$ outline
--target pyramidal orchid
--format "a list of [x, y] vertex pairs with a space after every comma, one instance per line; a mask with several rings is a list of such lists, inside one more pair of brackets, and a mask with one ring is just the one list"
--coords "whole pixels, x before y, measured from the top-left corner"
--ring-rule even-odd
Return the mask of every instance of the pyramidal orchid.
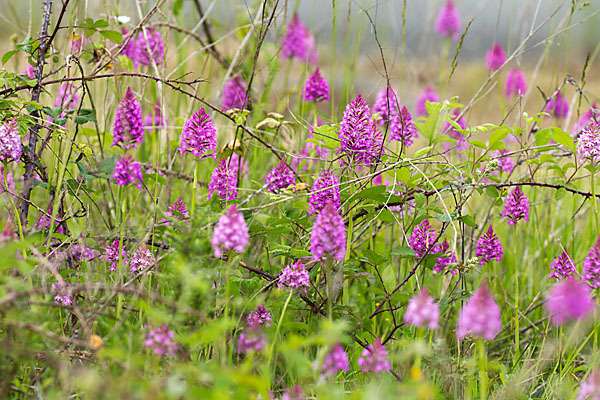
[[116, 146], [125, 149], [137, 148], [139, 144], [143, 142], [144, 133], [141, 108], [139, 103], [129, 86], [126, 91], [125, 95], [117, 107], [113, 132], [113, 138], [112, 147]]
[[525, 75], [523, 71], [519, 69], [510, 69], [507, 74], [505, 93], [507, 98], [516, 97], [520, 96], [525, 94], [527, 90], [527, 85]]
[[189, 153], [201, 159], [210, 156], [214, 158], [214, 154], [209, 154], [215, 152], [217, 147], [217, 131], [212, 119], [206, 112], [204, 108], [200, 108], [200, 110], [187, 119], [185, 123], [180, 137], [179, 152], [181, 158], [185, 153]]
[[406, 107], [402, 106], [399, 111], [391, 117], [390, 130], [390, 140], [399, 141], [406, 147], [408, 147], [412, 145], [414, 139], [418, 138], [418, 131], [413, 121], [412, 116]]
[[339, 343], [335, 343], [331, 348], [325, 357], [324, 361], [321, 367], [322, 374], [325, 378], [329, 376], [337, 374], [340, 371], [349, 371], [349, 363], [347, 354]]
[[576, 148], [578, 157], [582, 160], [590, 162], [594, 167], [600, 163], [600, 125], [595, 122], [592, 122], [584, 128], [583, 128], [578, 138]]
[[435, 28], [435, 31], [442, 36], [456, 40], [459, 38], [459, 32], [461, 28], [460, 15], [453, 1], [454, 0], [447, 0], [445, 5], [440, 10], [437, 16]]
[[318, 63], [318, 54], [316, 48], [314, 37], [310, 34], [309, 30], [302, 22], [296, 12], [288, 25], [282, 41], [281, 56], [283, 58], [296, 58], [303, 62], [314, 64]]
[[313, 184], [311, 190], [311, 194], [308, 201], [309, 205], [308, 215], [310, 215], [319, 213], [330, 201], [337, 210], [340, 206], [339, 180], [335, 176], [331, 170], [325, 170], [320, 172], [318, 177]]
[[553, 116], [558, 119], [565, 119], [569, 112], [569, 104], [567, 100], [563, 96], [562, 92], [558, 91], [555, 96], [550, 99], [546, 105], [545, 111]]
[[583, 278], [594, 290], [600, 288], [600, 235], [599, 235], [594, 245], [590, 249], [587, 256], [584, 260], [582, 272]]
[[484, 265], [488, 262], [493, 260], [497, 261], [501, 261], [503, 253], [503, 249], [500, 241], [497, 236], [494, 232], [491, 224], [488, 229], [479, 239], [477, 243], [475, 257], [479, 258], [479, 265]]
[[125, 155], [116, 163], [113, 175], [116, 185], [124, 186], [133, 183], [141, 190], [143, 186], [143, 176], [139, 162], [134, 161], [133, 157], [129, 153], [125, 153]]
[[363, 350], [358, 361], [358, 366], [365, 372], [373, 372], [377, 373], [390, 371], [391, 365], [387, 359], [388, 353], [381, 341], [381, 339], [377, 338], [374, 343]]
[[550, 291], [545, 306], [546, 310], [550, 315], [551, 321], [554, 325], [559, 326], [571, 321], [584, 319], [591, 314], [595, 307], [595, 303], [591, 295], [589, 287], [581, 281], [574, 278], [567, 278], [556, 284]]
[[277, 193], [283, 189], [287, 188], [291, 185], [295, 185], [295, 176], [293, 172], [285, 162], [286, 161], [282, 159], [279, 164], [272, 169], [267, 176], [265, 180], [266, 190], [273, 193]]
[[221, 215], [214, 229], [211, 241], [214, 251], [214, 257], [221, 258], [224, 251], [233, 250], [239, 253], [243, 253], [249, 244], [249, 239], [248, 228], [242, 214], [237, 209], [236, 205], [232, 204], [225, 214]]
[[460, 312], [458, 319], [458, 324], [457, 335], [459, 339], [463, 338], [470, 334], [470, 335], [488, 340], [493, 340], [494, 338], [502, 328], [500, 316], [500, 308], [489, 291], [487, 284], [483, 283], [471, 298], [464, 306]]
[[347, 105], [340, 126], [339, 136], [340, 140], [340, 146], [337, 153], [345, 155], [340, 161], [342, 165], [363, 165], [368, 166], [377, 160], [380, 153], [383, 149], [382, 136], [370, 113], [369, 107], [360, 94], [351, 103]]
[[304, 87], [304, 101], [312, 101], [319, 102], [324, 100], [329, 101], [329, 88], [327, 82], [321, 75], [318, 66], [314, 72], [307, 80]]
[[420, 258], [429, 252], [433, 252], [435, 249], [435, 243], [436, 231], [431, 225], [428, 219], [424, 219], [415, 227], [411, 236], [408, 241], [409, 245], [414, 252], [416, 257]]
[[229, 80], [225, 85], [223, 90], [222, 101], [222, 105], [223, 111], [227, 111], [231, 109], [243, 109], [247, 108], [247, 101], [246, 96], [247, 86], [243, 79], [240, 75], [236, 75]]
[[398, 110], [398, 99], [397, 94], [394, 89], [390, 87], [386, 89], [381, 89], [378, 93], [374, 104], [372, 109], [372, 113], [374, 114], [378, 113], [379, 120], [377, 121], [378, 125], [383, 125], [387, 122], [389, 122], [391, 116], [396, 115]]
[[580, 118], [574, 126], [573, 133], [579, 133], [584, 128], [591, 122], [596, 122], [596, 116], [600, 111], [597, 106], [596, 102], [593, 102], [591, 108], [583, 114], [582, 114]]
[[16, 119], [14, 119], [8, 122], [5, 122], [0, 125], [0, 162], [5, 162], [12, 161], [19, 162], [22, 154], [22, 146]]
[[571, 277], [576, 270], [575, 266], [573, 262], [570, 258], [566, 250], [562, 250], [564, 251], [556, 258], [552, 261], [551, 270], [548, 278], [565, 279]]
[[529, 200], [521, 190], [518, 185], [505, 199], [505, 205], [501, 216], [507, 217], [509, 225], [515, 226], [518, 221], [522, 219], [527, 222], [529, 221], [529, 213], [530, 209]]
[[486, 64], [486, 68], [490, 73], [498, 69], [505, 63], [507, 58], [504, 50], [501, 45], [496, 43], [492, 47], [487, 53], [485, 62]]
[[301, 260], [297, 260], [295, 263], [287, 265], [281, 272], [279, 276], [278, 284], [279, 288], [286, 287], [291, 289], [305, 292], [306, 288], [310, 286], [309, 273], [306, 269]]
[[409, 300], [404, 316], [404, 320], [417, 328], [426, 325], [428, 329], [434, 330], [438, 328], [439, 316], [440, 316], [439, 305], [435, 303], [433, 298], [429, 296], [426, 289], [422, 289], [418, 294]]
[[311, 252], [313, 255], [313, 260], [317, 261], [329, 256], [339, 261], [343, 261], [346, 253], [346, 231], [343, 219], [333, 202], [329, 202], [317, 216], [312, 228], [311, 237]]
[[211, 180], [208, 186], [208, 199], [212, 198], [213, 194], [216, 192], [219, 199], [222, 200], [232, 200], [236, 199], [238, 195], [236, 170], [227, 166], [227, 159], [222, 159], [219, 165], [216, 167], [211, 176]]

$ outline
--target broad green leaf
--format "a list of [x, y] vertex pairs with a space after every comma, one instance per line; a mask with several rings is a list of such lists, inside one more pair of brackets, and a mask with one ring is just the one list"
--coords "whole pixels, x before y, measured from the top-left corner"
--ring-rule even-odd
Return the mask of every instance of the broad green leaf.
[[104, 31], [100, 31], [100, 34], [112, 42], [116, 44], [122, 44], [123, 42], [123, 38], [121, 33], [117, 31], [107, 30], [102, 30]]

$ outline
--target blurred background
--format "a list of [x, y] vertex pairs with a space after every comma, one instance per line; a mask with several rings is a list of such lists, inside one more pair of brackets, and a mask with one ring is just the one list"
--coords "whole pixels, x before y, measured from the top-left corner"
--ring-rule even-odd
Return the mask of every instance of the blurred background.
[[[412, 108], [420, 91], [427, 86], [435, 87], [443, 98], [458, 96], [461, 102], [468, 102], [489, 76], [484, 66], [485, 53], [496, 41], [510, 54], [527, 38], [522, 52], [506, 68], [518, 67], [524, 70], [530, 87], [518, 108], [532, 113], [542, 111], [544, 100], [541, 91], [547, 94], [554, 92], [568, 74], [578, 81], [582, 80], [584, 66], [589, 56], [586, 86], [590, 101], [595, 100], [600, 86], [600, 74], [597, 67], [597, 54], [600, 47], [600, 1], [542, 0], [453, 0], [460, 13], [462, 32], [473, 21], [458, 52], [458, 41], [446, 41], [434, 31], [436, 15], [447, 0], [280, 0], [275, 27], [268, 36], [257, 71], [260, 77], [277, 53], [286, 24], [296, 11], [315, 37], [319, 52], [319, 66], [327, 79], [331, 79], [340, 109], [359, 92], [372, 101], [378, 91], [387, 85], [382, 58], [375, 36], [374, 23], [392, 85], [400, 94], [403, 103]], [[239, 0], [165, 0], [160, 7], [165, 10], [180, 7], [178, 14], [165, 13], [172, 23], [203, 35], [195, 2], [199, 2], [207, 16], [220, 51], [230, 58], [235, 53], [250, 23], [254, 20], [261, 1]], [[41, 0], [0, 0], [0, 29], [2, 54], [13, 47], [12, 38], [20, 42], [26, 35], [39, 31]], [[73, 0], [69, 18], [64, 19], [74, 26], [84, 17], [105, 18], [118, 26], [117, 15], [129, 29], [140, 21], [136, 0], [106, 1]], [[501, 102], [502, 96], [487, 96], [474, 107], [476, 117], [467, 115], [473, 122], [498, 121], [510, 106]], [[587, 109], [589, 105], [583, 104], [564, 123], [565, 127], [572, 125], [581, 108]], [[156, 1], [139, 1], [139, 9], [145, 14]], [[503, 90], [505, 71], [497, 76], [494, 90]], [[567, 87], [564, 95], [575, 106], [575, 88]], [[167, 48], [168, 64], [175, 66], [176, 52]], [[166, 40], [174, 43], [172, 31], [162, 27]], [[456, 69], [448, 83], [448, 75], [454, 58]], [[291, 71], [304, 72], [301, 65], [293, 65]], [[198, 44], [190, 40], [187, 45], [192, 48]], [[114, 10], [114, 14], [106, 16], [106, 10]], [[55, 1], [55, 14], [61, 2]], [[333, 45], [335, 32], [335, 60]]]

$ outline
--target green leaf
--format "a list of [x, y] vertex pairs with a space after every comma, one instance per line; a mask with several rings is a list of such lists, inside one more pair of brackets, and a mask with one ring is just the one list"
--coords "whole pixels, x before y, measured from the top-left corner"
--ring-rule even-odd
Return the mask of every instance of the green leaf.
[[485, 189], [488, 196], [494, 198], [500, 197], [500, 193], [498, 189], [497, 188], [493, 186], [490, 186]]
[[7, 64], [5, 63], [11, 59], [19, 50], [10, 50], [3, 55], [1, 60], [2, 62], [2, 64]]
[[93, 24], [94, 27], [99, 29], [103, 29], [109, 26], [109, 23], [106, 21], [102, 19], [96, 20]]
[[414, 194], [415, 204], [416, 208], [422, 208], [425, 203], [426, 197], [424, 194], [420, 193], [416, 193]]
[[487, 150], [488, 149], [487, 144], [479, 140], [472, 140], [471, 139], [470, 144], [476, 147], [481, 148], [485, 150]]
[[173, 4], [173, 9], [172, 9], [174, 16], [178, 16], [182, 8], [184, 1], [182, 0], [175, 0]]
[[96, 113], [94, 109], [80, 109], [78, 115], [74, 118], [74, 122], [78, 124], [84, 124], [88, 122], [96, 122]]
[[103, 173], [112, 175], [111, 174], [113, 173], [116, 163], [116, 156], [112, 156], [110, 157], [102, 160], [98, 165], [98, 170]]
[[408, 257], [414, 257], [415, 255], [414, 251], [410, 247], [406, 246], [403, 246], [396, 249], [392, 250], [390, 254], [403, 257], [405, 256]]
[[543, 146], [547, 144], [551, 141], [553, 137], [553, 133], [551, 129], [547, 128], [546, 128], [539, 130], [536, 134], [535, 138], [536, 142], [536, 146]]
[[458, 220], [469, 226], [476, 228], [477, 226], [477, 224], [472, 216], [468, 215], [464, 215], [457, 218], [457, 220]]
[[558, 143], [563, 145], [572, 151], [575, 151], [575, 146], [573, 138], [567, 133], [561, 129], [557, 127], [551, 127], [552, 131], [553, 139]]
[[118, 44], [122, 44], [123, 42], [123, 38], [121, 33], [117, 31], [108, 30], [99, 31], [101, 35], [114, 43]]
[[556, 200], [560, 200], [565, 196], [567, 192], [565, 188], [559, 188], [555, 193], [555, 198]]
[[419, 158], [427, 154], [432, 148], [432, 146], [427, 146], [415, 152], [414, 157], [415, 158]]
[[420, 133], [426, 138], [427, 138], [429, 143], [431, 143], [437, 131], [440, 124], [440, 115], [442, 108], [442, 104], [438, 103], [426, 102], [426, 109], [428, 113], [428, 116], [420, 121], [414, 123]]
[[488, 142], [490, 146], [499, 141], [505, 138], [508, 134], [510, 130], [506, 127], [502, 127], [502, 128], [495, 130], [490, 136]]
[[381, 196], [386, 190], [386, 186], [384, 185], [379, 185], [373, 187], [367, 188], [362, 190], [355, 195], [356, 198], [363, 199], [381, 200]]

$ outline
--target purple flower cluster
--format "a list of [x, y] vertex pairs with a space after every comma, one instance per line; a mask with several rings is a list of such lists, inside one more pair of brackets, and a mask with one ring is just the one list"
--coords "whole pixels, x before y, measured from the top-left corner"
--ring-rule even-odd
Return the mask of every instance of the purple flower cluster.
[[595, 122], [592, 122], [584, 128], [579, 135], [576, 147], [578, 157], [583, 160], [588, 161], [594, 166], [598, 165], [600, 162], [600, 125]]
[[68, 287], [64, 281], [62, 280], [52, 284], [51, 288], [54, 294], [55, 294], [54, 299], [57, 304], [65, 306], [69, 306], [72, 304], [72, 300], [70, 291]]
[[266, 338], [263, 331], [256, 327], [252, 327], [245, 332], [241, 333], [238, 339], [238, 344], [237, 349], [238, 353], [260, 352], [264, 350], [266, 343]]
[[583, 278], [594, 290], [600, 288], [600, 236], [598, 236], [596, 243], [589, 249], [588, 256], [584, 260], [582, 272]]
[[399, 112], [393, 115], [390, 124], [390, 140], [400, 141], [406, 148], [413, 144], [413, 139], [418, 137], [417, 129], [413, 121], [412, 116], [406, 107], [402, 106]]
[[9, 161], [19, 162], [22, 152], [22, 146], [16, 119], [3, 123], [0, 127], [0, 162]]
[[249, 326], [252, 327], [262, 326], [269, 327], [272, 321], [272, 317], [271, 313], [267, 311], [264, 305], [259, 305], [248, 315], [247, 320]]
[[310, 215], [319, 213], [330, 201], [337, 210], [340, 206], [339, 180], [335, 176], [332, 171], [327, 169], [328, 170], [321, 171], [318, 177], [313, 184], [308, 202], [309, 206], [308, 214]]
[[282, 58], [297, 58], [301, 61], [305, 62], [306, 61], [311, 64], [316, 64], [318, 61], [318, 51], [317, 53], [314, 37], [310, 34], [309, 30], [302, 22], [296, 12], [287, 27], [282, 42], [281, 54]]
[[[449, 243], [448, 243], [447, 239], [443, 239], [445, 241], [434, 250], [435, 252], [444, 254], [444, 256], [438, 257], [436, 261], [436, 265], [433, 267], [433, 271], [438, 272], [443, 272], [447, 270], [451, 264], [455, 264], [457, 261], [454, 251], [450, 249]], [[452, 270], [452, 274], [456, 274], [456, 271]]]
[[488, 262], [493, 260], [497, 261], [501, 261], [503, 253], [504, 255], [502, 245], [496, 234], [495, 234], [491, 225], [490, 225], [488, 229], [479, 239], [477, 243], [475, 257], [479, 257], [479, 265], [484, 265]]
[[506, 90], [505, 88], [506, 97], [510, 99], [513, 96], [520, 96], [525, 94], [527, 90], [527, 84], [524, 72], [519, 69], [512, 69], [508, 71], [506, 81]]
[[153, 112], [148, 113], [143, 120], [143, 125], [144, 129], [149, 130], [162, 127], [168, 125], [168, 119], [164, 120], [161, 111], [160, 103], [158, 99], [153, 108]]
[[187, 119], [184, 125], [180, 138], [179, 150], [181, 158], [187, 152], [197, 157], [204, 158], [208, 156], [210, 152], [215, 152], [217, 147], [217, 132], [211, 118], [206, 112], [204, 108], [200, 108], [200, 110]]
[[416, 257], [420, 258], [429, 252], [435, 252], [435, 245], [434, 241], [436, 236], [436, 231], [431, 225], [428, 219], [424, 219], [420, 224], [415, 227], [411, 236], [408, 241], [409, 245], [414, 252]]
[[357, 364], [360, 366], [362, 371], [380, 373], [378, 372], [390, 371], [391, 365], [387, 358], [388, 353], [381, 342], [380, 338], [377, 338], [374, 343], [363, 350]]
[[277, 193], [283, 189], [287, 188], [291, 185], [295, 185], [295, 177], [294, 173], [285, 162], [286, 161], [282, 159], [279, 164], [272, 169], [267, 176], [265, 180], [266, 190], [273, 193]]
[[454, 4], [453, 0], [447, 0], [445, 5], [439, 12], [437, 16], [435, 30], [436, 32], [445, 37], [450, 38], [456, 40], [459, 38], [460, 24], [460, 16], [458, 10]]
[[247, 101], [246, 96], [247, 86], [243, 79], [240, 75], [236, 75], [228, 81], [225, 85], [223, 90], [222, 101], [222, 105], [223, 111], [227, 111], [231, 109], [243, 109], [247, 107]]
[[564, 249], [560, 256], [556, 258], [552, 261], [551, 270], [548, 278], [566, 279], [572, 277], [573, 273], [576, 272], [576, 268], [573, 262], [566, 251]]
[[337, 374], [339, 371], [343, 371], [347, 372], [349, 369], [349, 363], [347, 354], [339, 343], [335, 343], [331, 348], [325, 357], [323, 364], [321, 368], [322, 373], [325, 378], [329, 376]]
[[[117, 271], [119, 262], [123, 259], [123, 260], [127, 257], [127, 253], [124, 247], [120, 245], [119, 239], [117, 238], [110, 244], [106, 246], [103, 256], [106, 261], [111, 264], [109, 267], [109, 271]], [[119, 251], [119, 247], [121, 247], [121, 251]]]
[[359, 94], [354, 101], [347, 105], [340, 126], [339, 136], [340, 140], [340, 148], [337, 152], [345, 155], [346, 160], [342, 159], [340, 161], [342, 165], [351, 164], [364, 165], [368, 166], [377, 160], [383, 148], [382, 136], [375, 122], [372, 118], [369, 107]]
[[310, 286], [309, 273], [305, 268], [301, 260], [297, 260], [295, 263], [287, 265], [281, 272], [279, 276], [278, 287], [281, 288], [285, 286], [293, 290], [306, 291], [306, 288]]
[[428, 114], [426, 107], [426, 102], [439, 102], [440, 100], [439, 96], [435, 90], [431, 87], [427, 87], [420, 93], [417, 99], [416, 106], [416, 115], [420, 117], [420, 116], [424, 116]]
[[311, 252], [313, 255], [313, 260], [317, 261], [329, 256], [334, 258], [339, 261], [343, 261], [346, 253], [346, 233], [343, 219], [337, 210], [334, 204], [329, 202], [317, 216], [312, 228], [311, 237]]
[[214, 229], [211, 243], [214, 249], [214, 257], [221, 258], [224, 250], [228, 250], [232, 249], [239, 253], [243, 253], [249, 244], [249, 239], [248, 228], [242, 214], [238, 212], [236, 205], [232, 204], [225, 214], [221, 215]]
[[596, 116], [600, 111], [597, 106], [596, 102], [593, 102], [591, 108], [583, 114], [582, 114], [580, 118], [574, 126], [573, 133], [578, 133], [584, 128], [591, 122], [596, 122]]
[[223, 159], [213, 172], [208, 187], [208, 198], [211, 199], [215, 191], [219, 199], [222, 200], [232, 200], [236, 199], [238, 195], [237, 186], [237, 177], [234, 169], [227, 167], [227, 159]]
[[141, 190], [142, 188], [143, 176], [139, 162], [134, 161], [133, 157], [129, 153], [125, 153], [125, 155], [116, 163], [115, 168], [113, 174], [113, 179], [115, 179], [117, 185], [125, 186], [130, 183], [134, 183]]
[[304, 101], [312, 101], [319, 102], [324, 100], [329, 101], [329, 88], [327, 82], [321, 75], [318, 66], [315, 71], [307, 80], [304, 89]]
[[591, 295], [589, 287], [582, 282], [573, 278], [567, 278], [556, 284], [550, 291], [546, 304], [546, 309], [550, 316], [551, 320], [554, 325], [559, 326], [571, 320], [580, 320], [585, 318], [592, 312], [595, 307], [595, 303]]
[[505, 199], [505, 205], [501, 216], [507, 217], [509, 225], [515, 226], [518, 221], [522, 219], [527, 222], [529, 221], [529, 213], [530, 207], [528, 198], [525, 195], [521, 190], [518, 185]]
[[165, 216], [173, 218], [178, 220], [187, 222], [190, 216], [187, 210], [186, 206], [181, 197], [179, 197], [174, 203], [169, 206], [167, 211], [164, 212]]
[[458, 319], [458, 324], [457, 335], [460, 340], [470, 334], [475, 337], [479, 337], [488, 340], [492, 340], [502, 328], [499, 307], [490, 293], [487, 284], [483, 283], [473, 296], [465, 305], [460, 312]]
[[[35, 227], [40, 230], [49, 229], [51, 225], [52, 219], [53, 209], [52, 204], [45, 213], [42, 212], [38, 221]], [[64, 234], [63, 223], [58, 220], [58, 216], [55, 216], [54, 224], [56, 228], [55, 232], [62, 234]]]
[[[135, 68], [139, 65], [146, 66], [151, 66], [153, 61], [158, 65], [162, 65], [164, 56], [164, 44], [160, 33], [153, 28], [145, 30], [145, 36], [143, 31], [138, 32], [137, 37], [132, 37], [124, 47], [122, 53], [131, 59]], [[123, 26], [122, 33], [124, 37], [124, 43], [126, 40], [125, 38], [127, 31]]]
[[137, 251], [132, 254], [129, 261], [130, 273], [132, 275], [145, 271], [147, 275], [152, 275], [155, 259], [151, 251], [147, 248], [145, 244], [142, 244]]
[[495, 153], [495, 156], [504, 156], [497, 158], [500, 167], [503, 172], [509, 172], [513, 170], [514, 166], [514, 162], [513, 158], [509, 156], [505, 156], [508, 152], [505, 148], [504, 150], [500, 150]]
[[404, 317], [405, 321], [416, 327], [420, 327], [426, 324], [428, 328], [434, 330], [438, 328], [439, 317], [440, 315], [438, 303], [435, 303], [433, 298], [429, 296], [426, 289], [422, 289], [418, 294], [409, 300]]
[[128, 87], [125, 95], [117, 107], [114, 126], [112, 147], [117, 146], [124, 149], [137, 148], [143, 140], [144, 133], [141, 108], [139, 103], [132, 91], [130, 87]]
[[579, 391], [577, 395], [576, 400], [596, 400], [600, 399], [600, 371], [595, 369], [581, 385]]
[[162, 324], [161, 326], [150, 329], [150, 331], [146, 333], [144, 343], [147, 348], [152, 349], [152, 354], [174, 356], [176, 351], [178, 350], [178, 347], [174, 340], [174, 331], [168, 328], [167, 324]]
[[491, 49], [487, 52], [486, 57], [486, 68], [490, 73], [498, 69], [505, 63], [507, 58], [504, 50], [500, 44], [494, 44]]
[[555, 96], [550, 99], [546, 105], [545, 111], [553, 116], [558, 119], [565, 119], [569, 112], [569, 104], [567, 100], [563, 96], [562, 92], [558, 91]]
[[390, 87], [386, 89], [381, 89], [378, 93], [374, 104], [372, 110], [373, 115], [377, 113], [380, 119], [377, 121], [378, 125], [383, 126], [385, 123], [390, 121], [390, 116], [397, 114], [398, 108], [398, 98], [397, 94], [393, 88]]

